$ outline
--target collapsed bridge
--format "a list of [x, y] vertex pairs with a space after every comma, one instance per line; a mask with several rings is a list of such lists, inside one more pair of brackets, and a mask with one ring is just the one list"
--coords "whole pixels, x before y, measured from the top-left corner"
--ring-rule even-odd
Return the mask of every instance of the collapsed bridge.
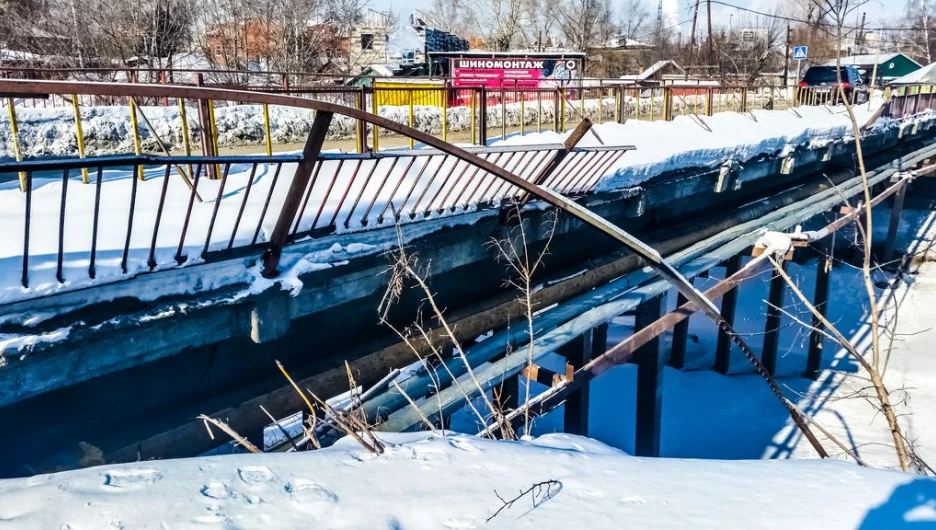
[[[485, 383], [489, 388], [515, 378], [523, 366], [507, 353], [530, 342], [525, 330], [508, 324], [522, 319], [526, 308], [503, 288], [504, 268], [487, 242], [509, 238], [518, 225], [524, 227], [529, 253], [550, 246], [534, 303], [537, 352], [565, 350], [574, 370], [604, 350], [602, 327], [616, 315], [636, 310], [641, 328], [662, 314], [660, 298], [670, 287], [642, 269], [640, 259], [588, 224], [597, 214], [651, 244], [691, 278], [727, 261], [729, 269], [740, 270], [739, 256], [753, 244], [761, 227], [785, 230], [819, 217], [862, 189], [852, 163], [853, 141], [797, 146], [793, 151], [668, 171], [637, 185], [608, 190], [595, 187], [632, 146], [579, 147], [588, 127], [577, 129], [563, 145], [461, 149], [432, 136], [354, 109], [256, 92], [137, 85], [137, 96], [226, 99], [315, 109], [317, 118], [300, 155], [179, 157], [142, 155], [28, 161], [4, 164], [2, 170], [23, 183], [17, 226], [4, 231], [21, 233], [19, 252], [5, 259], [4, 279], [16, 278], [16, 288], [4, 290], [0, 332], [23, 338], [3, 367], [0, 417], [36, 434], [28, 440], [12, 440], [4, 473], [24, 473], [23, 467], [76, 465], [78, 441], [100, 448], [106, 461], [193, 455], [216, 445], [192, 419], [198, 413], [214, 413], [254, 440], [269, 421], [258, 405], [279, 417], [301, 409], [301, 401], [277, 374], [273, 360], [277, 358], [319, 395], [329, 396], [348, 389], [343, 361], [350, 360], [358, 383], [367, 388], [413, 360], [411, 351], [378, 322], [377, 308], [385, 289], [388, 260], [382, 253], [402, 241], [432, 267], [431, 284], [465, 344], [493, 330], [496, 334], [465, 349], [477, 368], [491, 362]], [[932, 156], [929, 114], [916, 107], [905, 119], [869, 129], [863, 139], [873, 184], [902, 198], [907, 170]], [[432, 148], [358, 155], [322, 153], [323, 142], [333, 114], [343, 114], [407, 135]], [[638, 390], [643, 389], [640, 454], [659, 451], [659, 380], [663, 358], [657, 344], [643, 350]], [[92, 92], [120, 96], [129, 89], [123, 85], [0, 81], [1, 91], [22, 94]], [[389, 417], [385, 427], [404, 430], [420, 427], [401, 396], [384, 387], [367, 407], [374, 419]], [[405, 326], [423, 302], [418, 292], [400, 301], [389, 320]], [[429, 390], [425, 373], [400, 382], [403, 388]], [[440, 414], [447, 415], [465, 404], [456, 394]], [[56, 434], [67, 417], [78, 417], [64, 438]], [[771, 371], [770, 344], [764, 344], [760, 361]], [[678, 340], [668, 362], [679, 366]], [[717, 369], [727, 373], [729, 349]], [[88, 185], [72, 181], [87, 171]]]

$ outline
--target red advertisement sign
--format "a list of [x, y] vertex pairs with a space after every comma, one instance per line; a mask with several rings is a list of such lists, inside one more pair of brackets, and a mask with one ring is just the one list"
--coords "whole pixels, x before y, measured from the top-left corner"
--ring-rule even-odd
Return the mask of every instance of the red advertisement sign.
[[562, 82], [573, 77], [577, 66], [576, 61], [538, 58], [453, 58], [453, 67], [454, 87], [472, 87], [485, 86], [489, 88], [511, 87], [522, 88], [539, 88], [542, 81]]

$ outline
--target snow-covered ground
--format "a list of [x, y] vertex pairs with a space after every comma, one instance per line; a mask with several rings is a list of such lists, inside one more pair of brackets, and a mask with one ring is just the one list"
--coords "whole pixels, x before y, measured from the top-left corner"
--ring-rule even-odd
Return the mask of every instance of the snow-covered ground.
[[[55, 279], [62, 184], [61, 175], [36, 175], [34, 179], [28, 289], [21, 285], [25, 199], [14, 179], [0, 184], [0, 224], [8, 236], [0, 240], [0, 302], [8, 302], [121, 279], [149, 269], [147, 264], [164, 176], [163, 169], [151, 168], [137, 190], [126, 275], [120, 266], [126, 238], [133, 183], [129, 169], [105, 170], [101, 195], [96, 280], [88, 277], [95, 194], [94, 186], [82, 184], [77, 171], [70, 179], [65, 214], [64, 283]], [[741, 163], [761, 155], [783, 153], [802, 146], [819, 147], [849, 136], [850, 125], [840, 109], [800, 108], [799, 115], [786, 111], [756, 111], [751, 114], [723, 113], [704, 119], [705, 128], [690, 117], [680, 117], [671, 122], [609, 124], [595, 125], [594, 132], [607, 145], [635, 145], [637, 149], [624, 155], [598, 183], [597, 189], [612, 190], [633, 186], [665, 171], [693, 167], [716, 167], [730, 159]], [[251, 242], [273, 180], [274, 167], [260, 164], [251, 182], [249, 165], [233, 165], [223, 194], [208, 249], [226, 248], [230, 241], [242, 202], [247, 202], [233, 241], [235, 246]], [[355, 212], [350, 229], [360, 228], [359, 218], [375, 197], [364, 193], [355, 211], [353, 200], [341, 201], [352, 170], [348, 163], [333, 186], [330, 178], [318, 178], [299, 229], [326, 226], [334, 217], [343, 231], [343, 219]], [[159, 268], [173, 267], [190, 194], [183, 180], [171, 172], [156, 245], [155, 260]], [[197, 190], [206, 202], [195, 202], [183, 252], [191, 258], [187, 264], [197, 263], [206, 238], [219, 183], [202, 177]], [[267, 240], [296, 166], [286, 163], [273, 190], [271, 206], [261, 224], [258, 241]], [[419, 193], [409, 194], [409, 185], [402, 185], [391, 197], [392, 184], [385, 185], [369, 214], [370, 228], [389, 200], [397, 209], [414, 206]], [[407, 169], [406, 163], [397, 164], [388, 182], [416, 180], [427, 159], [422, 158]], [[555, 132], [511, 137], [505, 143], [541, 143], [562, 140]], [[444, 206], [460, 197], [460, 193], [441, 193], [434, 209]], [[423, 173], [421, 186], [442, 186], [442, 176], [430, 185], [430, 169]], [[63, 131], [47, 130], [40, 137], [62, 138]], [[329, 162], [322, 175], [337, 171], [338, 162]], [[859, 120], [865, 120], [871, 111], [866, 107], [859, 108]], [[583, 145], [596, 145], [595, 135], [586, 135]], [[366, 175], [374, 161], [365, 162], [359, 175]], [[353, 199], [360, 191], [360, 183], [348, 190]], [[328, 256], [316, 255], [316, 263], [328, 263]], [[245, 277], [218, 279], [222, 284]], [[446, 165], [438, 172], [443, 176], [452, 168]], [[206, 285], [216, 285], [213, 279], [205, 278]], [[892, 122], [882, 121], [880, 127], [892, 126]], [[441, 156], [429, 164], [441, 164]]]
[[[634, 458], [596, 442], [570, 435], [549, 435], [525, 442], [495, 442], [462, 435], [443, 436], [417, 435], [382, 435], [391, 444], [383, 455], [375, 456], [347, 440], [320, 452], [230, 456], [109, 466], [0, 482], [0, 529], [35, 529], [316, 528], [349, 529], [527, 528], [550, 529], [601, 528], [703, 529], [750, 528], [885, 529], [926, 527], [936, 521], [936, 482], [899, 473], [864, 469], [838, 462], [713, 461]], [[531, 486], [548, 481], [552, 482], [495, 515], [503, 504]]]

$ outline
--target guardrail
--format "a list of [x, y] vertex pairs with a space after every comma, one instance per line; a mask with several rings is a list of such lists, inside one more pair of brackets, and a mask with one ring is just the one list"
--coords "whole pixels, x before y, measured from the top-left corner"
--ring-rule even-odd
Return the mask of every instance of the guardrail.
[[[195, 101], [238, 101], [313, 109], [316, 115], [303, 152], [298, 155], [241, 156], [176, 156], [134, 155], [0, 163], [0, 172], [20, 176], [22, 187], [22, 287], [30, 287], [34, 274], [53, 274], [59, 284], [79, 278], [75, 269], [88, 269], [80, 275], [95, 279], [105, 267], [110, 275], [119, 275], [177, 265], [193, 259], [206, 260], [222, 259], [228, 252], [264, 250], [264, 275], [275, 275], [280, 253], [287, 242], [300, 238], [373, 228], [523, 202], [536, 184], [571, 197], [589, 192], [631, 146], [585, 148], [573, 147], [588, 128], [578, 129], [573, 143], [535, 146], [459, 148], [432, 136], [360, 110], [307, 99], [254, 92], [154, 85], [0, 81], [0, 91], [31, 95], [79, 94], [112, 96], [180, 98]], [[435, 148], [356, 154], [322, 153], [324, 139], [336, 113], [393, 131]], [[57, 237], [35, 237], [37, 226], [43, 235], [55, 231]]]
[[[597, 123], [608, 122], [622, 123], [628, 120], [670, 120], [681, 115], [707, 116], [726, 111], [743, 112], [759, 109], [785, 109], [795, 104], [792, 89], [773, 87], [710, 87], [690, 86], [644, 87], [632, 85], [570, 88], [504, 88], [435, 86], [417, 85], [406, 87], [401, 83], [390, 87], [380, 86], [366, 87], [326, 86], [277, 88], [269, 93], [347, 106], [437, 135], [443, 140], [475, 145], [487, 145], [491, 139], [551, 131], [566, 132], [570, 125], [587, 118]], [[32, 107], [60, 107], [58, 120], [73, 120], [78, 155], [84, 157], [87, 141], [81, 124], [100, 111], [84, 109], [101, 106], [122, 107], [134, 122], [127, 131], [135, 153], [162, 149], [160, 144], [178, 154], [191, 155], [193, 144], [202, 143], [201, 155], [209, 156], [219, 155], [219, 136], [231, 130], [218, 130], [220, 108], [235, 113], [240, 109], [226, 109], [244, 102], [219, 100], [202, 101], [194, 108], [183, 98], [140, 96], [130, 86], [120, 94], [29, 94], [5, 93], [0, 104], [6, 108], [12, 131], [17, 129], [17, 110]], [[360, 121], [340, 135], [334, 134], [327, 141], [353, 139], [353, 148], [358, 154], [389, 147], [416, 147], [415, 141], [379, 125]], [[262, 125], [245, 134], [238, 133], [233, 141], [265, 145], [266, 155], [272, 155], [274, 143], [302, 141], [289, 135], [294, 123], [271, 123], [270, 104], [261, 104], [251, 118]], [[144, 137], [156, 135], [146, 117], [148, 106], [165, 107], [175, 127], [165, 139], [144, 145]], [[24, 159], [30, 150], [15, 132], [10, 140], [17, 158]], [[287, 131], [285, 140], [279, 131]]]
[[886, 110], [886, 115], [895, 119], [902, 119], [923, 112], [930, 110], [936, 110], [936, 86], [930, 85], [909, 85], [911, 86], [895, 87], [888, 90], [887, 98], [888, 106]]

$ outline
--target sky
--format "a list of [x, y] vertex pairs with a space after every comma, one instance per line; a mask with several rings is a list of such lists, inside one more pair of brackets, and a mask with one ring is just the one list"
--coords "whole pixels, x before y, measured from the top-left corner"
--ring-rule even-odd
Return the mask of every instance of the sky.
[[[868, 13], [868, 27], [873, 28], [888, 20], [902, 15], [904, 8], [904, 0], [870, 0], [857, 11]], [[429, 10], [432, 0], [370, 0], [369, 7], [379, 10], [385, 10], [391, 8], [398, 14], [403, 15], [414, 9]], [[721, 2], [753, 10], [771, 12], [777, 5], [785, 4], [788, 0], [717, 0]], [[731, 20], [745, 15], [750, 16], [755, 15], [725, 6], [713, 4], [713, 23], [725, 25]], [[691, 8], [695, 0], [663, 0], [665, 6], [669, 4], [675, 6], [677, 11], [675, 15], [679, 22], [690, 20]], [[655, 18], [658, 0], [642, 0], [651, 14], [651, 19]], [[618, 6], [623, 2], [612, 0], [612, 5]], [[683, 31], [688, 33], [688, 28]]]

